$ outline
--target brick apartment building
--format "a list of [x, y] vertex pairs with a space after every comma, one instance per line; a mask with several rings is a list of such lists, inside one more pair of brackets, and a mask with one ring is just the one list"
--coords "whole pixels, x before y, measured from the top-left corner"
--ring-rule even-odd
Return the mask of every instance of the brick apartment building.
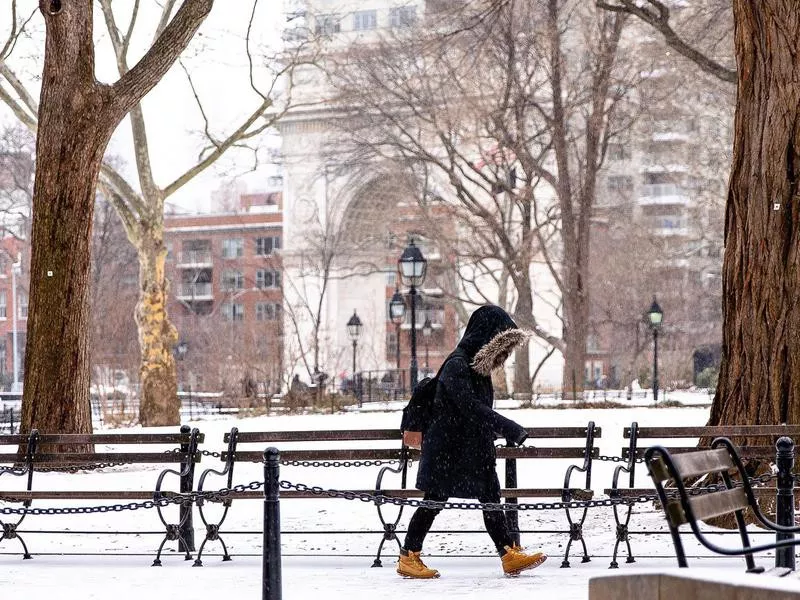
[[283, 317], [282, 265], [279, 252], [282, 246], [282, 198], [280, 192], [241, 195], [239, 211], [221, 214], [165, 215], [165, 239], [168, 251], [167, 275], [171, 283], [168, 309], [171, 319], [178, 329], [185, 353], [179, 356], [178, 373], [180, 387], [199, 389], [225, 389], [232, 393], [273, 393], [281, 388]]
[[17, 381], [23, 381], [28, 304], [28, 245], [13, 235], [7, 234], [0, 239], [0, 390], [10, 390], [14, 379], [14, 361], [13, 357], [14, 339], [14, 312], [16, 309]]

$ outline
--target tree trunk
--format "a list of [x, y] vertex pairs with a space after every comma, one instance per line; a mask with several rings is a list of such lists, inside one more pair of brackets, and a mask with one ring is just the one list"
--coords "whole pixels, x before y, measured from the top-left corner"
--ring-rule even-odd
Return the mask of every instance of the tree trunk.
[[[530, 402], [532, 394], [532, 385], [530, 377], [530, 359], [529, 344], [527, 343], [515, 349], [515, 363], [513, 383], [513, 396], [525, 402]], [[518, 297], [514, 314], [515, 321], [520, 329], [533, 330], [533, 310], [532, 295], [529, 277], [515, 283], [518, 293]], [[522, 273], [524, 277], [528, 273]]]
[[139, 421], [142, 426], [178, 425], [180, 421], [180, 401], [177, 395], [177, 380], [173, 349], [178, 341], [177, 331], [167, 317], [168, 282], [165, 276], [166, 247], [163, 240], [163, 220], [159, 211], [156, 217], [150, 222], [142, 222], [142, 232], [137, 244], [140, 268], [139, 280], [141, 286], [135, 314], [138, 330], [141, 355], [140, 380], [140, 406]]
[[116, 123], [105, 117], [110, 89], [95, 82], [91, 33], [92, 3], [86, 2], [63, 8], [43, 9], [47, 33], [40, 105], [33, 204], [30, 294], [21, 431], [27, 432], [34, 428], [44, 433], [87, 433], [92, 431], [90, 404], [89, 319], [90, 245], [96, 183], [104, 150]]
[[800, 66], [795, 52], [800, 45], [800, 14], [795, 0], [734, 1], [736, 55], [738, 63], [738, 94], [735, 122], [735, 137], [726, 216], [723, 274], [723, 331], [722, 362], [717, 391], [710, 415], [709, 425], [800, 423], [800, 297], [798, 293], [798, 266], [800, 262], [800, 196], [798, 190], [800, 138]]
[[564, 320], [565, 324], [563, 338], [565, 342], [563, 385], [566, 397], [575, 400], [582, 398], [582, 394], [584, 387], [586, 355], [586, 343], [588, 328], [588, 305], [579, 283], [572, 283], [572, 279], [578, 279], [569, 273], [567, 279], [570, 283], [570, 292], [564, 296]]

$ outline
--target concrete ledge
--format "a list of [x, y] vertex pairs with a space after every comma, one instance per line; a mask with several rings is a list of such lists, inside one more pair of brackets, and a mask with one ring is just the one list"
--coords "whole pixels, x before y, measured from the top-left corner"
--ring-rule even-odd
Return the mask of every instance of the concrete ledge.
[[591, 579], [589, 583], [589, 600], [766, 600], [800, 600], [800, 580], [794, 572], [783, 578], [774, 577], [768, 574], [754, 575], [735, 573], [721, 569], [683, 569], [679, 572], [635, 574], [600, 577]]

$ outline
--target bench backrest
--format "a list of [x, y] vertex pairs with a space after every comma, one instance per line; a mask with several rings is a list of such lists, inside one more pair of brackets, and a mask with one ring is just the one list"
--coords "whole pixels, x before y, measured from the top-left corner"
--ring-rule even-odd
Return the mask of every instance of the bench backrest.
[[[409, 448], [402, 444], [402, 433], [396, 429], [302, 431], [242, 432], [235, 428], [224, 436], [224, 441], [228, 446], [228, 450], [221, 453], [221, 458], [226, 464], [225, 472], [231, 477], [234, 462], [263, 462], [265, 444], [279, 446], [283, 443], [308, 442], [351, 442], [356, 441], [401, 442], [394, 447], [387, 447], [383, 443], [370, 448], [281, 449], [281, 459], [287, 461], [368, 461], [372, 460], [403, 461], [419, 459], [419, 450]], [[527, 427], [528, 439], [524, 447], [501, 447], [497, 449], [497, 458], [510, 460], [515, 459], [540, 458], [578, 459], [583, 461], [582, 472], [586, 473], [586, 490], [591, 487], [591, 461], [599, 455], [599, 449], [595, 444], [595, 439], [601, 437], [602, 430], [591, 422], [585, 427]], [[550, 444], [546, 445], [538, 444], [536, 440], [575, 440], [573, 445]], [[258, 444], [258, 450], [240, 450], [241, 444]]]
[[[676, 550], [679, 566], [687, 567], [685, 554], [678, 527], [688, 524], [699, 541], [713, 550], [720, 548], [707, 540], [698, 527], [698, 521], [730, 514], [734, 514], [744, 549], [751, 546], [744, 518], [744, 509], [757, 505], [742, 462], [730, 440], [718, 437], [711, 443], [711, 448], [676, 454], [662, 446], [652, 446], [645, 451], [645, 462], [649, 474], [653, 481], [666, 517]], [[700, 494], [692, 494], [685, 483], [687, 479], [700, 478], [705, 481], [708, 476], [716, 476], [723, 482], [716, 488], [709, 486]], [[745, 553], [748, 569], [755, 568], [752, 553]], [[669, 481], [673, 487], [665, 487]]]
[[[224, 436], [224, 443], [230, 445], [234, 440], [236, 448], [234, 461], [263, 461], [263, 448], [265, 444], [277, 444], [293, 442], [402, 441], [402, 433], [397, 429], [300, 431], [243, 432], [235, 428]], [[562, 439], [574, 439], [577, 443], [572, 446], [543, 446], [530, 443], [522, 448], [497, 448], [497, 458], [572, 458], [597, 457], [600, 451], [594, 444], [594, 440], [602, 435], [601, 428], [592, 425], [585, 427], [566, 427], [562, 428], [544, 427], [526, 428], [529, 440]], [[282, 460], [399, 460], [404, 457], [413, 459], [419, 456], [418, 450], [399, 447], [302, 449], [281, 449]], [[260, 450], [239, 450], [241, 444], [259, 444]], [[222, 453], [222, 460], [228, 460], [228, 451]]]
[[[28, 434], [0, 435], [0, 464], [24, 462], [34, 465], [44, 464], [56, 467], [60, 465], [84, 465], [93, 463], [182, 463], [190, 456], [193, 462], [200, 462], [200, 454], [197, 450], [197, 446], [204, 441], [204, 435], [196, 429], [192, 430], [184, 426], [180, 432], [170, 433], [147, 433], [121, 434], [113, 433], [91, 434], [42, 434], [35, 430]], [[103, 444], [133, 447], [132, 451], [123, 450], [110, 452], [79, 451], [93, 449], [95, 444]], [[140, 451], [139, 445], [173, 445], [168, 451]]]
[[668, 449], [672, 455], [695, 451], [710, 446], [694, 444], [690, 445], [689, 440], [710, 440], [721, 437], [737, 440], [744, 440], [749, 443], [737, 445], [739, 455], [746, 458], [775, 458], [775, 444], [778, 439], [785, 436], [800, 440], [800, 426], [796, 425], [723, 426], [652, 427], [641, 427], [637, 422], [633, 422], [630, 427], [623, 428], [623, 438], [629, 440], [628, 446], [621, 448], [621, 457], [627, 461], [627, 471], [629, 472], [630, 486], [634, 487], [636, 460], [643, 457], [647, 448], [656, 443]]

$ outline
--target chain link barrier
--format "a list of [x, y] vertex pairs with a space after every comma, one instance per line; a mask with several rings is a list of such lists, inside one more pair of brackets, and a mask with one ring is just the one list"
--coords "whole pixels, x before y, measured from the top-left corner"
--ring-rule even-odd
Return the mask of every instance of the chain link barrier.
[[[398, 498], [375, 493], [343, 491], [281, 480], [279, 484], [281, 489], [310, 493], [315, 495], [354, 500], [381, 505], [420, 507], [435, 509], [497, 511], [525, 511], [579, 509], [658, 502], [658, 495], [654, 493], [623, 497], [612, 497], [595, 500], [582, 500], [551, 502], [519, 503], [441, 502], [410, 498]], [[231, 494], [251, 490], [255, 491], [264, 487], [264, 481], [254, 481], [249, 483], [212, 491], [179, 493], [169, 492], [158, 492], [153, 500], [108, 505], [59, 508], [40, 508], [34, 507], [22, 508], [0, 507], [0, 515], [47, 515], [88, 514], [130, 511], [180, 504], [185, 506], [206, 501], [223, 503]], [[728, 488], [722, 483], [688, 488], [687, 492], [693, 496], [722, 491]], [[748, 480], [751, 486], [757, 489], [778, 478], [775, 473], [766, 473]], [[329, 461], [280, 461], [293, 466], [325, 466]], [[372, 466], [365, 463], [382, 464], [395, 461], [341, 461], [352, 466]], [[0, 501], [19, 502], [13, 495], [0, 496]], [[679, 493], [675, 490], [667, 493], [669, 498], [677, 498]], [[615, 462], [625, 462], [625, 459], [613, 460], [619, 457], [605, 457]], [[0, 472], [16, 469], [21, 468], [5, 467]], [[733, 487], [742, 487], [744, 483], [736, 482]], [[221, 454], [203, 451], [203, 454]]]
[[[374, 467], [397, 463], [399, 459], [377, 459], [373, 460], [339, 460], [335, 461], [325, 460], [321, 461], [317, 460], [281, 460], [280, 464], [284, 466], [322, 468], [345, 468]], [[202, 450], [197, 451], [204, 456], [218, 458], [222, 459], [222, 452]], [[407, 463], [409, 467], [413, 464], [413, 460], [408, 460]], [[256, 463], [262, 461], [252, 461]]]

